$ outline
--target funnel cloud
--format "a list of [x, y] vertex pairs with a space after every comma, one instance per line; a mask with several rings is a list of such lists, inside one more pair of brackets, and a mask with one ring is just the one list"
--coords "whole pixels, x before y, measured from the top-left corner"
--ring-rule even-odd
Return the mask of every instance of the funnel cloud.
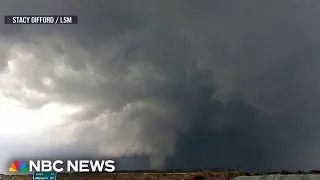
[[67, 14], [78, 15], [78, 25], [0, 25], [0, 148], [0, 156], [5, 157], [0, 163], [0, 167], [5, 173], [9, 160], [17, 157], [30, 158], [44, 157], [61, 159], [70, 156], [97, 158], [115, 158], [119, 169], [208, 168], [239, 168], [251, 171], [296, 170], [315, 169], [320, 166], [319, 158], [320, 94], [319, 68], [320, 28], [320, 3], [316, 1], [252, 1], [236, 1], [178, 0], [172, 1], [148, 0], [122, 1], [110, 0], [106, 1], [62, 0], [51, 1], [31, 0], [2, 0], [0, 4], [0, 15], [52, 15]]

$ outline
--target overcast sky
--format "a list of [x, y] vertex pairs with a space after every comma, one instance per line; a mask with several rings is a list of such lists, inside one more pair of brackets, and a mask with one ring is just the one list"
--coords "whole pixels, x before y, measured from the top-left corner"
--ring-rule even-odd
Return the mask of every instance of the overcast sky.
[[115, 0], [1, 0], [0, 5], [0, 15], [78, 15], [78, 25], [0, 25], [0, 170], [6, 173], [9, 160], [20, 158], [63, 158], [78, 157], [95, 158], [100, 157], [117, 158], [119, 169], [174, 168], [240, 168], [252, 171], [294, 170], [301, 169], [306, 170], [320, 168], [320, 101], [320, 20], [320, 3], [316, 0], [267, 0], [263, 1], [249, 0]]

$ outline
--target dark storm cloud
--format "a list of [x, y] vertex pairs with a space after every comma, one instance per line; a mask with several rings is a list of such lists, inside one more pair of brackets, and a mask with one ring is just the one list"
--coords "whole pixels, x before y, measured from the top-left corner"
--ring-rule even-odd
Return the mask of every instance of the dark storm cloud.
[[[11, 49], [12, 53], [1, 53], [1, 57], [15, 57], [16, 68], [6, 81], [0, 82], [3, 87], [2, 93], [21, 101], [34, 110], [53, 101], [82, 107], [81, 111], [72, 117], [72, 121], [63, 126], [70, 129], [70, 142], [78, 146], [91, 146], [96, 148], [88, 150], [94, 156], [151, 156], [152, 167], [161, 167], [165, 156], [171, 156], [166, 163], [166, 167], [179, 168], [216, 167], [245, 168], [262, 170], [312, 168], [319, 166], [317, 153], [320, 148], [317, 140], [319, 123], [319, 64], [319, 37], [320, 24], [317, 18], [320, 3], [313, 1], [227, 1], [121, 1], [21, 1], [1, 1], [0, 6], [1, 14], [74, 14], [79, 16], [79, 24], [62, 26], [32, 25], [15, 26], [1, 25], [2, 36], [7, 38], [2, 42], [19, 44], [15, 49], [8, 45], [3, 47]], [[26, 87], [48, 96], [28, 97], [16, 87]], [[24, 62], [15, 56], [16, 50], [29, 54], [29, 60]], [[2, 58], [0, 66], [8, 66], [7, 58]], [[8, 79], [21, 79], [20, 84]], [[44, 78], [51, 84], [45, 85]]]

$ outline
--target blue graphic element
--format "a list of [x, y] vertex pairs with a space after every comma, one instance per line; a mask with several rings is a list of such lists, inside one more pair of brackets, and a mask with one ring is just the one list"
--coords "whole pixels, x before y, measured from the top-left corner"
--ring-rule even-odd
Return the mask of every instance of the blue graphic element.
[[56, 172], [34, 172], [33, 176], [33, 180], [56, 180]]

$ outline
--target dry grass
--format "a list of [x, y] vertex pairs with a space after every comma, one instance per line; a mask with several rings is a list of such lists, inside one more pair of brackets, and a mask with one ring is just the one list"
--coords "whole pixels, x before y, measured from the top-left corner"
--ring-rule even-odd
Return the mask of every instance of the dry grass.
[[[235, 177], [240, 176], [262, 175], [275, 174], [320, 174], [320, 170], [315, 170], [307, 172], [300, 171], [294, 172], [283, 171], [279, 172], [261, 173], [249, 173], [245, 171], [241, 170], [234, 170], [218, 169], [213, 170], [171, 170], [149, 171], [122, 172], [114, 173], [84, 173], [62, 174], [57, 174], [57, 180], [230, 180]], [[33, 180], [32, 175], [16, 175], [12, 176], [6, 175], [0, 175], [0, 180]]]
[[[133, 173], [135, 172], [125, 173], [85, 173], [63, 174], [57, 174], [57, 180], [229, 180], [236, 176], [245, 175], [245, 171], [229, 170], [200, 170], [196, 171], [180, 170], [182, 171], [174, 172], [141, 172]], [[12, 176], [0, 175], [0, 180], [31, 180], [33, 179], [31, 175], [20, 175]]]

